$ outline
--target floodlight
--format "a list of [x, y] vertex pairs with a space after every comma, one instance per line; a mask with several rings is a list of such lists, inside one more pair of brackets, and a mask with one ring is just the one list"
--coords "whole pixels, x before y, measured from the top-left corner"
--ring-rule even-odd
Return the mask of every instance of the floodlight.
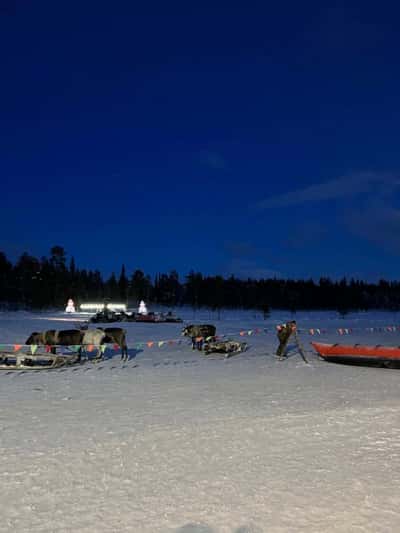
[[126, 304], [114, 303], [110, 302], [106, 303], [103, 302], [99, 303], [89, 303], [81, 304], [80, 307], [81, 310], [95, 310], [95, 311], [104, 309], [105, 308], [112, 310], [122, 310], [126, 311]]

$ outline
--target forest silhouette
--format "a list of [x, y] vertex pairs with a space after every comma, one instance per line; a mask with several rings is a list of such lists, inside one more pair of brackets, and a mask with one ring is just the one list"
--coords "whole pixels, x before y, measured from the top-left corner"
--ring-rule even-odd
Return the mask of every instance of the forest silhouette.
[[48, 257], [37, 258], [24, 252], [14, 264], [0, 251], [0, 304], [3, 309], [40, 309], [64, 306], [70, 297], [78, 304], [92, 300], [99, 301], [121, 301], [135, 307], [141, 299], [154, 304], [172, 307], [187, 305], [197, 308], [207, 307], [215, 310], [225, 308], [261, 309], [266, 317], [271, 309], [287, 309], [292, 311], [310, 309], [333, 309], [343, 314], [353, 310], [383, 309], [388, 310], [400, 310], [400, 282], [383, 280], [375, 283], [352, 279], [333, 280], [328, 277], [322, 277], [318, 280], [310, 279], [240, 279], [232, 275], [228, 277], [204, 275], [199, 272], [191, 271], [181, 279], [177, 271], [158, 273], [153, 279], [139, 268], [128, 274], [123, 264], [118, 275], [113, 273], [105, 280], [99, 270], [80, 269], [76, 266], [74, 258], [67, 260], [67, 254], [62, 246], [53, 246]]

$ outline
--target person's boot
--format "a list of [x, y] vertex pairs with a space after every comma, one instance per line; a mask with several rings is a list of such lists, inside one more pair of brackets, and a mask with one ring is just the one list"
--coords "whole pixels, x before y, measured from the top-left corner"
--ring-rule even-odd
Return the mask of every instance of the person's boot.
[[286, 359], [287, 357], [284, 352], [284, 348], [283, 350], [282, 347], [278, 347], [276, 354], [276, 355], [279, 360]]

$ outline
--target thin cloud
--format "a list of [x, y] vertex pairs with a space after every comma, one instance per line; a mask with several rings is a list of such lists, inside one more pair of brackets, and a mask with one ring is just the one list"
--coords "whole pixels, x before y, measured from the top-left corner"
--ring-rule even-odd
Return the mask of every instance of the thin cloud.
[[343, 220], [348, 230], [354, 235], [372, 243], [385, 250], [396, 255], [400, 255], [400, 210], [383, 203], [380, 205], [376, 205], [370, 208], [349, 211], [344, 215]]
[[340, 198], [344, 198], [373, 192], [377, 186], [384, 186], [395, 187], [400, 185], [400, 180], [398, 175], [369, 172], [365, 172], [341, 177], [280, 195], [276, 195], [266, 199], [254, 205], [257, 210], [261, 210], [299, 205], [306, 203], [326, 201]]
[[313, 247], [325, 240], [328, 236], [328, 230], [321, 225], [320, 221], [308, 221], [294, 225], [290, 232], [284, 240], [284, 243], [290, 248], [297, 249], [301, 249], [312, 246]]
[[226, 169], [227, 163], [225, 159], [219, 153], [207, 150], [201, 153], [201, 159], [203, 163], [211, 169], [222, 170]]

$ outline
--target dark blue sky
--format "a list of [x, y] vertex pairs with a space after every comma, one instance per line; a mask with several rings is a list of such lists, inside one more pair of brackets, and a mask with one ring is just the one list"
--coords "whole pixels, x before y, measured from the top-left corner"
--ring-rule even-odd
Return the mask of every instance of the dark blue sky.
[[13, 261], [25, 250], [34, 255], [47, 255], [52, 244], [63, 245], [80, 267], [97, 268], [107, 275], [125, 264], [129, 272], [139, 267], [151, 274], [176, 268], [182, 275], [191, 269], [213, 274], [265, 277], [274, 274], [287, 277], [352, 276], [373, 280], [382, 277], [398, 280], [400, 263], [400, 134], [399, 6], [394, 2], [322, 2], [318, 1], [242, 2], [125, 2], [1, 0], [0, 15], [1, 75], [0, 167], [2, 188], [0, 247]]

